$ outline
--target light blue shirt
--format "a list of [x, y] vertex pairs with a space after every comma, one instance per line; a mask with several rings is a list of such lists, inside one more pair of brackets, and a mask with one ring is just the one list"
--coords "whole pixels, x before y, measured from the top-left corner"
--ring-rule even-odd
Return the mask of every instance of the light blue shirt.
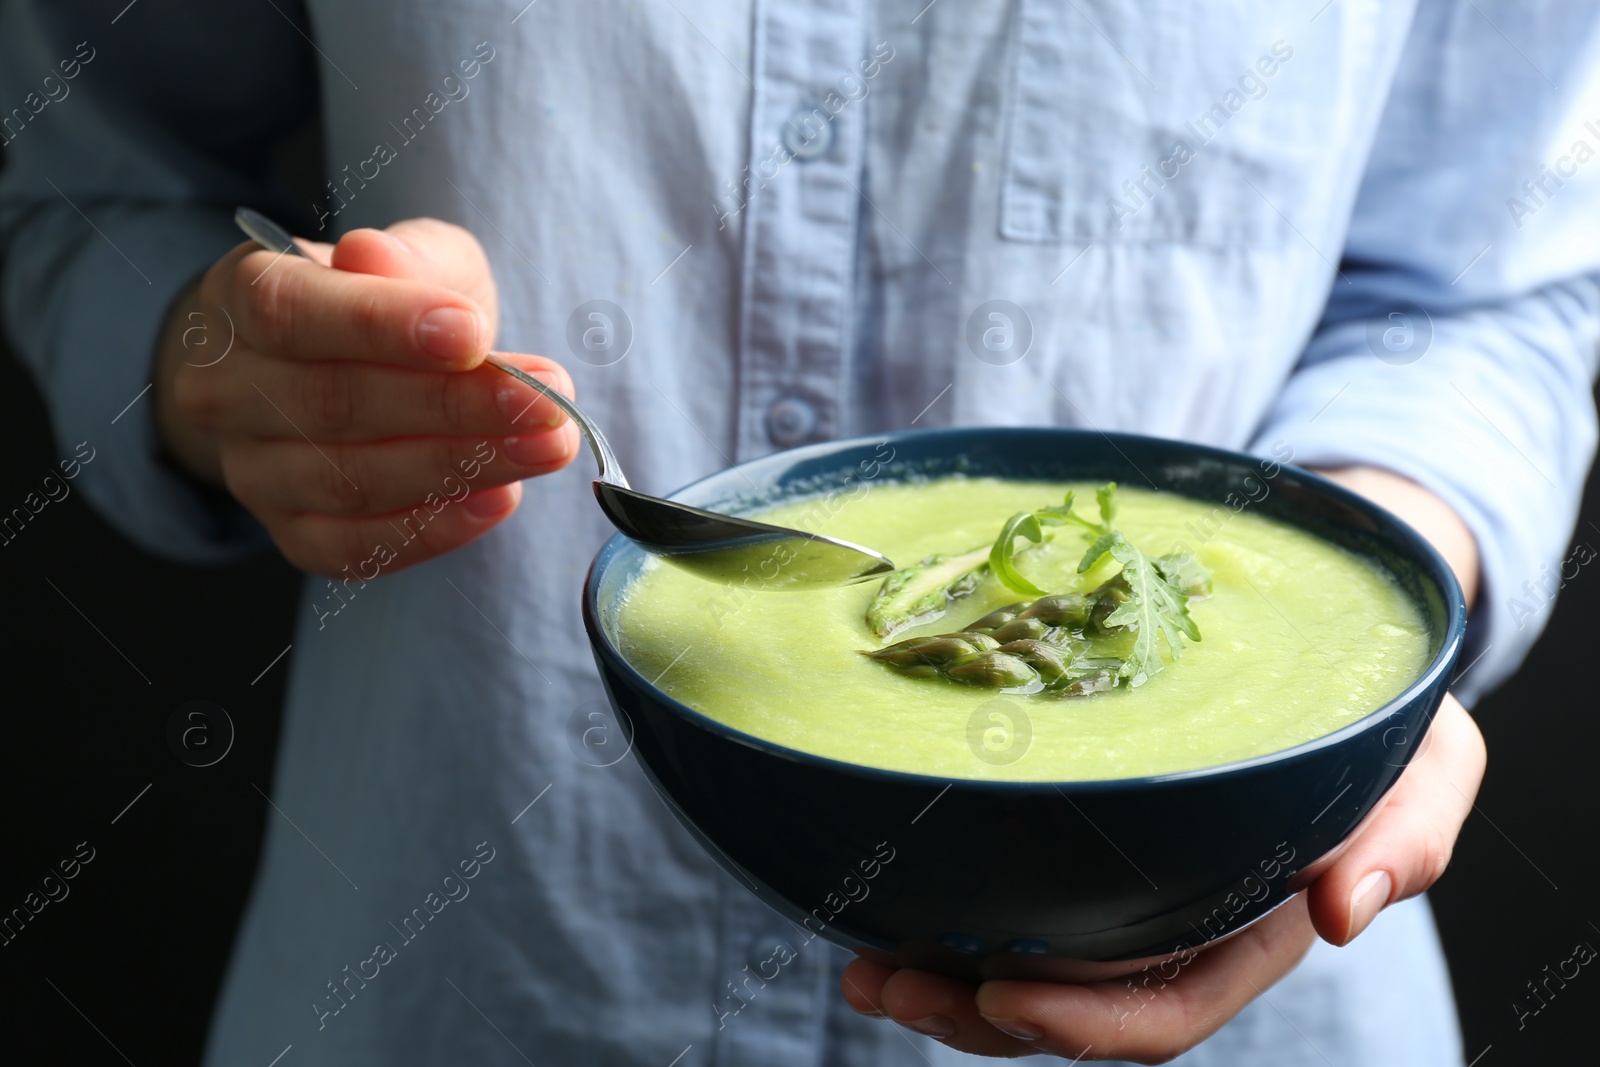
[[[562, 358], [638, 486], [662, 492], [730, 463], [804, 441], [918, 425], [1057, 424], [1153, 433], [1266, 452], [1282, 441], [1301, 465], [1374, 464], [1413, 477], [1455, 507], [1479, 539], [1486, 583], [1461, 694], [1470, 699], [1514, 669], [1548, 613], [1596, 434], [1589, 398], [1600, 315], [1600, 7], [1523, 0], [1120, 2], [1093, 0], [760, 0], [695, 4], [494, 0], [311, 0], [302, 38], [295, 6], [137, 4], [112, 23], [57, 5], [13, 2], [0, 9], [6, 171], [0, 186], [6, 324], [49, 398], [60, 439], [99, 449], [78, 484], [133, 540], [180, 559], [217, 559], [261, 543], [253, 522], [208, 500], [158, 459], [145, 385], [161, 316], [180, 288], [235, 242], [231, 206], [250, 202], [319, 235], [426, 214], [461, 222], [483, 240], [501, 288], [501, 347]], [[210, 1040], [210, 1064], [360, 1064], [946, 1064], [966, 1057], [845, 1009], [835, 989], [844, 954], [815, 941], [734, 1014], [726, 985], [795, 932], [723, 874], [673, 822], [629, 755], [609, 766], [582, 739], [603, 699], [577, 615], [580, 577], [607, 530], [580, 468], [529, 482], [518, 514], [474, 545], [337, 598], [321, 579], [306, 582], [264, 859]], [[1297, 970], [1180, 1064], [1460, 1064], [1448, 979], [1425, 904], [1393, 907], [1350, 949], [1317, 945]], [[316, 204], [286, 202], [268, 178], [272, 144], [320, 107], [329, 190]]]

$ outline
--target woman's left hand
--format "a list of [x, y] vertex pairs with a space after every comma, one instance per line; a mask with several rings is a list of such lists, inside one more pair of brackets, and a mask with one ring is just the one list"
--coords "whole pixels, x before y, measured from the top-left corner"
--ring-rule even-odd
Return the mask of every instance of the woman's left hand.
[[[1384, 906], [1423, 893], [1443, 874], [1484, 773], [1487, 755], [1481, 733], [1459, 701], [1447, 694], [1419, 751], [1382, 803], [1341, 847], [1300, 874], [1305, 890], [1266, 918], [1206, 950], [1176, 958], [1182, 964], [1170, 981], [1171, 961], [1136, 993], [1126, 976], [1081, 983], [993, 980], [979, 985], [861, 958], [851, 963], [842, 976], [841, 989], [850, 1006], [863, 1014], [883, 1016], [970, 1053], [1011, 1057], [1045, 1053], [1086, 1060], [1119, 1059], [1151, 1064], [1165, 1062], [1204, 1040], [1291, 970], [1318, 937], [1341, 947], [1365, 930]], [[1479, 562], [1476, 543], [1465, 524], [1442, 500], [1414, 482], [1388, 471], [1358, 466], [1324, 474], [1405, 518], [1437, 548], [1454, 569], [1470, 605], [1477, 591]]]

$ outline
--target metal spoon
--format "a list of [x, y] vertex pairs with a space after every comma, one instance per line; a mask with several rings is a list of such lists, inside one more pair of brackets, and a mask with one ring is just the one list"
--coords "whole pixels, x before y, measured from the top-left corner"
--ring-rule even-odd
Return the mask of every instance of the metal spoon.
[[[737, 580], [751, 589], [793, 589], [853, 583], [894, 571], [894, 564], [879, 552], [838, 539], [704, 510], [630, 489], [617, 460], [600, 429], [565, 396], [491, 353], [484, 361], [550, 398], [578, 427], [595, 455], [599, 476], [592, 484], [601, 509], [615, 527], [648, 551], [711, 580]], [[252, 209], [239, 207], [234, 215], [237, 226], [262, 246], [281, 255], [304, 255], [284, 228]]]

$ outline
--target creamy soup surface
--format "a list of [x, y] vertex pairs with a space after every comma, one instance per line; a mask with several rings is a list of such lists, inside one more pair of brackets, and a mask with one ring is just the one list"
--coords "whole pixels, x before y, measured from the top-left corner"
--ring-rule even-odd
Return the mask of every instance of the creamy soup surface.
[[[1186, 547], [1211, 571], [1215, 594], [1190, 606], [1203, 638], [1142, 685], [1075, 698], [1007, 694], [933, 678], [908, 677], [859, 653], [888, 644], [868, 630], [863, 615], [880, 582], [801, 592], [747, 592], [651, 559], [626, 593], [617, 621], [624, 657], [665, 693], [731, 727], [793, 749], [867, 766], [952, 778], [1073, 781], [1134, 777], [1202, 768], [1279, 751], [1332, 732], [1374, 711], [1418, 677], [1428, 660], [1429, 633], [1415, 605], [1379, 567], [1313, 535], [1244, 509], [1237, 513], [1170, 494], [1122, 487], [1115, 525], [1150, 556]], [[759, 517], [806, 528], [877, 548], [903, 567], [936, 553], [962, 552], [992, 541], [1009, 515], [1059, 502], [1069, 487], [1092, 514], [1095, 486], [951, 477], [923, 483], [874, 485], [819, 522], [812, 503], [789, 504]], [[1017, 567], [1036, 585], [1054, 592], [1084, 591], [1076, 568], [1092, 537], [1075, 527], [1057, 527], [1046, 545], [1017, 553]], [[997, 607], [1026, 600], [990, 577], [937, 621], [896, 633], [890, 640], [955, 631]]]

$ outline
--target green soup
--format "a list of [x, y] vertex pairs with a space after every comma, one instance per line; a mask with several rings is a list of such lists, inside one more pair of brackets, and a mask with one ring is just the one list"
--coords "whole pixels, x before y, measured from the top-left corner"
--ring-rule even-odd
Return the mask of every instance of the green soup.
[[[867, 766], [953, 778], [1068, 781], [1134, 777], [1207, 767], [1279, 751], [1332, 732], [1375, 710], [1417, 678], [1428, 660], [1429, 634], [1417, 608], [1379, 567], [1315, 536], [1245, 509], [1237, 513], [1170, 494], [1123, 488], [1116, 525], [1152, 554], [1187, 546], [1212, 573], [1215, 594], [1190, 606], [1203, 638], [1143, 684], [1080, 697], [1005, 694], [933, 678], [908, 677], [858, 653], [883, 646], [862, 619], [879, 583], [800, 592], [748, 592], [651, 560], [626, 593], [617, 623], [624, 656], [662, 691], [730, 727], [793, 749]], [[817, 510], [808, 502], [766, 512], [769, 521], [805, 527], [878, 549], [903, 566], [935, 553], [963, 551], [991, 541], [1010, 514], [1059, 501], [1068, 487], [1092, 501], [1093, 486], [950, 477], [924, 484], [877, 484], [816, 525]], [[1017, 566], [1034, 584], [1055, 592], [1083, 591], [1077, 566], [1091, 538], [1064, 527], [1042, 546], [1017, 554]], [[999, 606], [1024, 600], [990, 577], [937, 621], [895, 634], [893, 640], [954, 630]]]

